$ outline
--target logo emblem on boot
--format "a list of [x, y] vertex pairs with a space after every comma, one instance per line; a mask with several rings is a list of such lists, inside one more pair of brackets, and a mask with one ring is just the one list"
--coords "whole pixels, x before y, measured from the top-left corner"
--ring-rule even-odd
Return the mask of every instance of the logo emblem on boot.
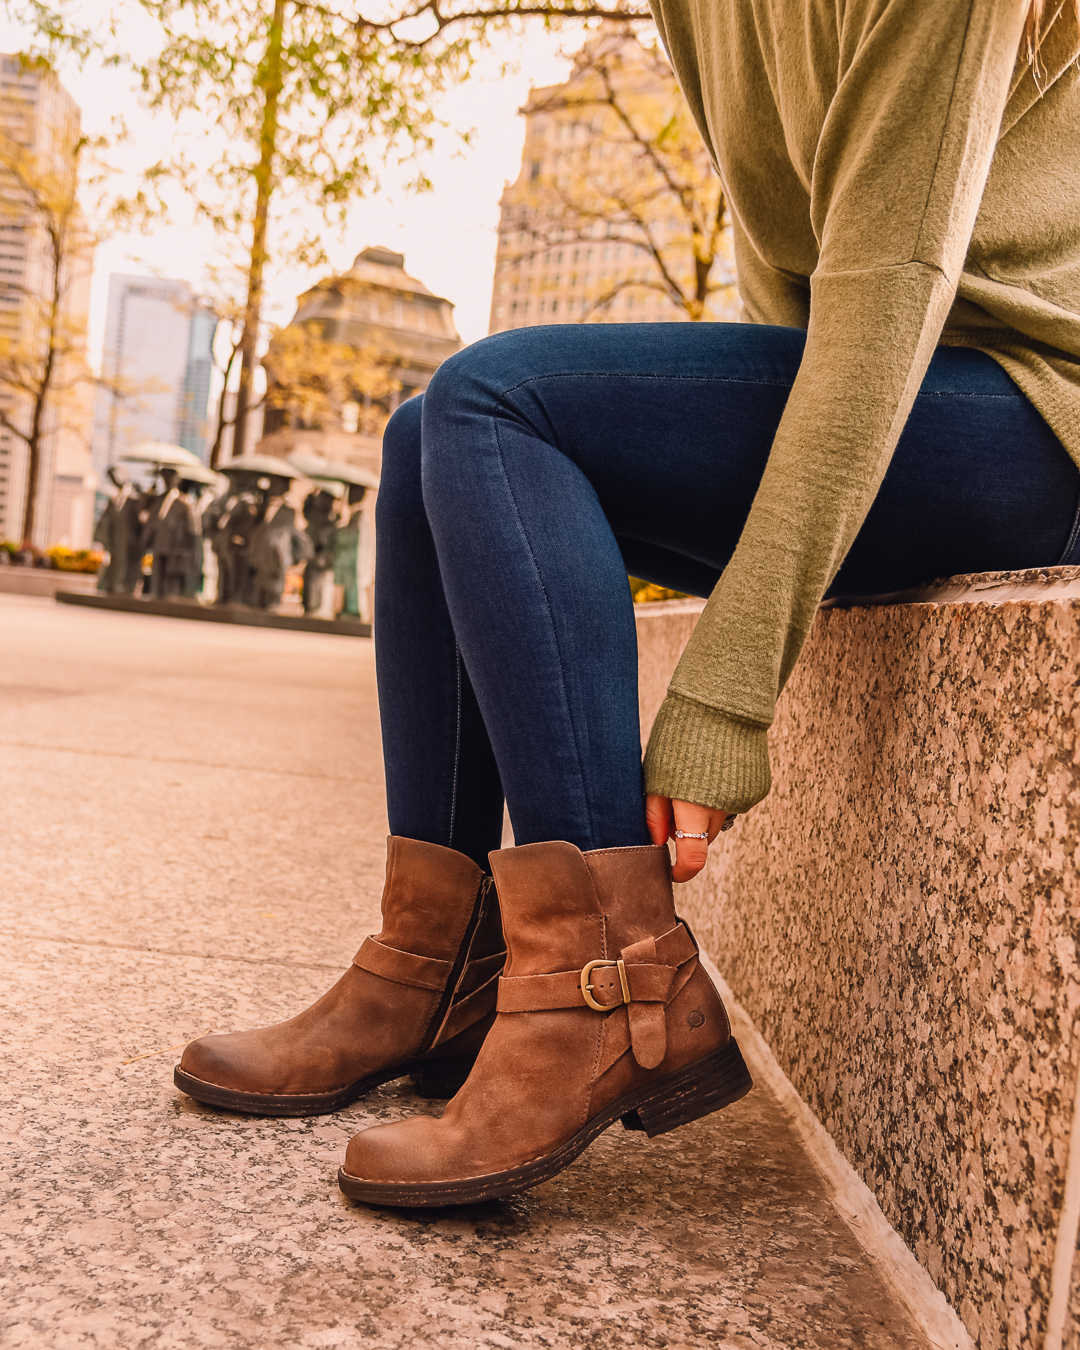
[[691, 1028], [695, 1029], [703, 1026], [706, 1020], [705, 1015], [699, 1010], [692, 1010], [687, 1017], [687, 1023]]

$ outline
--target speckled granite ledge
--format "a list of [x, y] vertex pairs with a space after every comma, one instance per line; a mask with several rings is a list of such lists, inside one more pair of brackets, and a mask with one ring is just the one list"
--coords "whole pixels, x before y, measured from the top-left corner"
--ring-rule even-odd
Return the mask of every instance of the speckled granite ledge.
[[[1080, 1035], [1076, 1016], [1080, 1001], [1080, 568], [950, 579], [919, 593], [842, 603], [821, 612], [770, 733], [776, 786], [771, 796], [718, 842], [705, 875], [680, 893], [681, 906], [793, 1081], [961, 1316], [981, 1350], [1080, 1350], [1080, 1295], [1075, 1282], [1061, 1340], [1047, 1326], [1052, 1264], [1062, 1210]], [[696, 601], [639, 607], [642, 719], [647, 728], [701, 606]]]

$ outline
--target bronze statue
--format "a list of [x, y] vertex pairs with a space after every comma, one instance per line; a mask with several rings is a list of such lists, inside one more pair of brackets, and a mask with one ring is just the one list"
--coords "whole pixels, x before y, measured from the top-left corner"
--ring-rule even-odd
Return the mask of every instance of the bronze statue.
[[197, 593], [201, 570], [201, 533], [195, 503], [190, 495], [181, 491], [180, 473], [175, 468], [164, 468], [161, 473], [166, 491], [156, 504], [147, 523], [146, 544], [153, 557], [150, 589], [153, 598], [192, 598]]
[[266, 497], [257, 523], [252, 533], [249, 558], [251, 577], [251, 602], [257, 609], [274, 610], [281, 602], [286, 574], [290, 568], [298, 562], [311, 559], [314, 551], [308, 535], [297, 526], [295, 509], [285, 503], [284, 493], [271, 495], [272, 486], [266, 490]]
[[98, 572], [97, 589], [104, 593], [132, 596], [141, 577], [142, 541], [143, 527], [139, 516], [144, 504], [143, 495], [132, 483], [122, 467], [115, 465], [107, 469], [107, 475], [116, 489], [95, 525], [94, 538], [108, 554], [108, 560]]
[[218, 564], [217, 604], [247, 603], [249, 596], [248, 548], [256, 522], [256, 501], [252, 495], [231, 485], [229, 489], [214, 501], [207, 510], [204, 520]]
[[337, 528], [335, 517], [336, 500], [333, 494], [323, 486], [318, 486], [305, 499], [303, 512], [313, 553], [304, 567], [302, 598], [305, 614], [315, 614], [322, 608], [327, 574], [333, 571]]
[[362, 504], [367, 488], [354, 483], [348, 485], [343, 511], [343, 520], [336, 533], [334, 560], [334, 584], [341, 588], [341, 598], [336, 617], [353, 617], [370, 622], [367, 591], [370, 580], [369, 576], [370, 530]]

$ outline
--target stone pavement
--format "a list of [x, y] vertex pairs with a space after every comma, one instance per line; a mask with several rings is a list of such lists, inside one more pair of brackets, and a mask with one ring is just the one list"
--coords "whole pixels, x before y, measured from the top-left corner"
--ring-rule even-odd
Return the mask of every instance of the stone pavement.
[[202, 1109], [174, 1090], [170, 1075], [181, 1043], [209, 1028], [226, 1031], [290, 1016], [333, 981], [377, 919], [385, 830], [371, 642], [76, 610], [38, 599], [0, 595], [0, 920], [5, 947], [1, 1342], [9, 1350], [331, 1347], [618, 1347], [914, 1350], [923, 1345], [844, 1224], [776, 1102], [761, 1088], [727, 1111], [654, 1140], [612, 1129], [563, 1175], [514, 1201], [422, 1214], [360, 1208], [341, 1197], [333, 1177], [349, 1135], [361, 1126], [427, 1107], [402, 1081], [331, 1117], [275, 1122]]

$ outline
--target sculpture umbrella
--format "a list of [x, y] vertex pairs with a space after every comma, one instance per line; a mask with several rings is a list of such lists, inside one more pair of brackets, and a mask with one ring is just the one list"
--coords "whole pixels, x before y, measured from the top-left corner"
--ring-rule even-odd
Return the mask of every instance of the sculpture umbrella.
[[151, 464], [179, 469], [191, 466], [202, 466], [202, 461], [194, 454], [178, 445], [157, 441], [146, 441], [121, 454], [120, 458], [125, 461]]
[[251, 473], [262, 476], [272, 476], [283, 477], [290, 480], [303, 476], [301, 472], [285, 460], [274, 456], [252, 454], [233, 459], [219, 466], [219, 472], [229, 475], [233, 473]]
[[328, 469], [332, 466], [327, 460], [317, 455], [302, 451], [295, 451], [288, 456], [288, 462], [304, 476], [313, 478], [326, 478]]
[[327, 492], [332, 496], [336, 498], [342, 497], [345, 490], [343, 484], [335, 479], [327, 479], [315, 474], [308, 475], [313, 484], [318, 490]]
[[218, 485], [220, 475], [204, 465], [200, 463], [196, 465], [181, 465], [177, 467], [183, 480], [209, 485]]
[[374, 489], [378, 488], [381, 479], [376, 473], [360, 467], [338, 462], [334, 463], [324, 462], [316, 469], [304, 470], [312, 477], [317, 477], [350, 485]]

